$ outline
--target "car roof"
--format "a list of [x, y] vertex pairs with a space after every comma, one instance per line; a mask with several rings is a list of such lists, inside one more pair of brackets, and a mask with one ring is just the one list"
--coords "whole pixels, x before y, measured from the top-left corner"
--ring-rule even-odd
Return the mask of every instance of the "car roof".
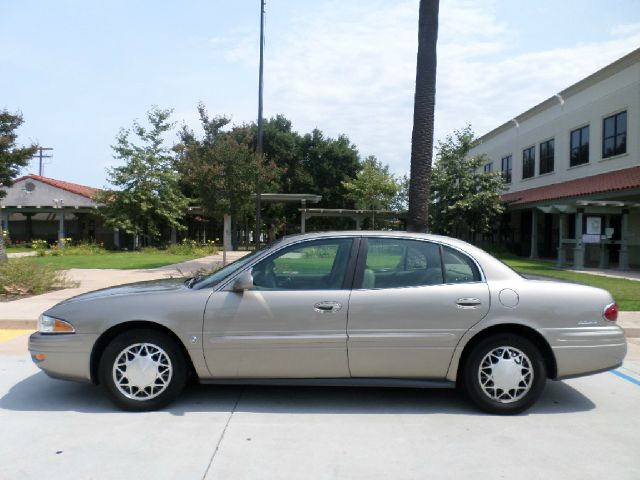
[[286, 243], [296, 242], [302, 240], [331, 237], [378, 237], [401, 238], [416, 238], [425, 240], [429, 240], [446, 243], [457, 246], [471, 246], [471, 244], [456, 238], [439, 235], [423, 233], [402, 231], [374, 230], [350, 230], [345, 231], [329, 231], [294, 234], [288, 235], [281, 238], [281, 242]]

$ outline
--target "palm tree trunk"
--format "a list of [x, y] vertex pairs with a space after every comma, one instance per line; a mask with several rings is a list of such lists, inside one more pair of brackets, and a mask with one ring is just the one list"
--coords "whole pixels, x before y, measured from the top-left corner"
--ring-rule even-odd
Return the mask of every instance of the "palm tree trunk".
[[409, 208], [407, 226], [408, 231], [427, 232], [428, 207], [433, 146], [436, 78], [436, 66], [437, 62], [436, 51], [438, 23], [439, 0], [420, 0], [417, 63], [411, 157], [411, 170], [409, 192]]

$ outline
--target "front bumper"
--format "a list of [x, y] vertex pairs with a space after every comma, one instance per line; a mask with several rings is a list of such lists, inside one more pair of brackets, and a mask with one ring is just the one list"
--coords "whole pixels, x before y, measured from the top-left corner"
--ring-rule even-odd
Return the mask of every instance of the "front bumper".
[[[87, 382], [91, 382], [90, 365], [90, 359], [92, 348], [99, 335], [91, 334], [43, 334], [36, 332], [29, 337], [28, 349], [35, 364], [49, 376], [55, 378]], [[37, 359], [35, 355], [44, 356], [42, 360]]]
[[557, 380], [587, 375], [617, 368], [622, 364], [627, 351], [627, 345], [623, 329], [616, 325], [603, 327], [560, 329], [544, 329], [542, 333], [549, 341], [555, 357], [557, 369]]

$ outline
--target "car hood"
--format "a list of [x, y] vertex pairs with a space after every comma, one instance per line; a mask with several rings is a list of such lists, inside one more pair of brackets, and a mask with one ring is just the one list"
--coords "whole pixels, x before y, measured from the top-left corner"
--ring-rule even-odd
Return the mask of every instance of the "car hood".
[[173, 278], [166, 279], [146, 281], [120, 285], [90, 292], [69, 298], [58, 305], [67, 304], [116, 296], [128, 296], [152, 293], [156, 293], [180, 290], [188, 288], [184, 284], [186, 278]]

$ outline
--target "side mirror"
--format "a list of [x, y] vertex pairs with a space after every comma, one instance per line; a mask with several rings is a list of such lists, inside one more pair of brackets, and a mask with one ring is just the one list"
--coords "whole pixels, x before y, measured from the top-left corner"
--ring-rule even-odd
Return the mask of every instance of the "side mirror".
[[254, 287], [253, 278], [251, 271], [250, 270], [244, 272], [237, 277], [234, 282], [232, 286], [232, 291], [237, 292], [242, 292], [250, 289]]

